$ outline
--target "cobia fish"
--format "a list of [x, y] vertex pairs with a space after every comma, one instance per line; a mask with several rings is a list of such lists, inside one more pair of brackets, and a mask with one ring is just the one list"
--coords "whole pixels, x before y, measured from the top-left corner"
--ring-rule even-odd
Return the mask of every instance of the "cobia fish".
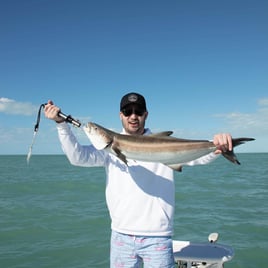
[[[183, 164], [201, 157], [217, 149], [213, 142], [206, 140], [194, 140], [182, 139], [170, 136], [173, 132], [169, 131], [148, 135], [130, 135], [120, 134], [107, 129], [93, 122], [89, 122], [83, 127], [86, 134], [95, 148], [99, 150], [106, 150], [115, 155], [125, 163], [127, 164], [127, 159], [130, 159], [148, 162], [158, 162], [164, 164], [177, 171], [181, 171], [182, 166]], [[232, 149], [231, 151], [222, 152], [222, 155], [235, 164], [240, 164]], [[252, 138], [232, 138], [233, 147], [237, 146], [245, 142], [255, 140]]]

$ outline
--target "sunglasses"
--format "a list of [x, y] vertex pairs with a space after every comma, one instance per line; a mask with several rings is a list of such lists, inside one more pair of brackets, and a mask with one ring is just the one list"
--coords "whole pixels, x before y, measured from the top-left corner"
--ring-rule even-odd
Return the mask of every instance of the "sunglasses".
[[125, 116], [129, 116], [133, 114], [137, 115], [138, 116], [142, 116], [145, 112], [145, 110], [140, 108], [125, 108], [127, 109], [123, 109], [122, 112], [124, 115]]

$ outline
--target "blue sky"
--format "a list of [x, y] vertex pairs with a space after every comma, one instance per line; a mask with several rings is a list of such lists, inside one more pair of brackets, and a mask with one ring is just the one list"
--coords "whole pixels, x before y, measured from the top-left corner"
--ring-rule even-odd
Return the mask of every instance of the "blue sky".
[[[121, 123], [118, 116], [120, 99], [125, 93], [133, 91], [141, 93], [146, 97], [149, 113], [147, 124], [153, 131], [173, 130], [176, 137], [199, 139], [211, 139], [216, 132], [230, 132], [234, 137], [249, 136], [257, 140], [238, 147], [236, 152], [268, 152], [268, 1], [231, 0], [221, 1], [210, 0], [206, 1], [141, 1], [39, 0], [1, 0], [0, 18], [0, 154], [27, 154], [31, 142], [39, 105], [51, 99], [67, 114], [71, 114], [83, 122], [92, 121], [117, 131], [121, 131]], [[33, 154], [49, 154], [62, 153], [58, 140], [54, 122], [48, 120], [42, 115], [40, 126], [33, 149]], [[74, 129], [81, 143], [90, 143], [81, 129]]]

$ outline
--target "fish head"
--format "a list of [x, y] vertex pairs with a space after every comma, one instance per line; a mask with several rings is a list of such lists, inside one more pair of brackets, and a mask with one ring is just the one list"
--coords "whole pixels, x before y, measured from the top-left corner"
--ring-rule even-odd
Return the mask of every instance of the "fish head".
[[111, 144], [113, 140], [113, 136], [111, 135], [110, 131], [92, 122], [88, 122], [83, 128], [87, 136], [92, 144], [97, 150], [101, 150], [106, 148], [107, 147]]

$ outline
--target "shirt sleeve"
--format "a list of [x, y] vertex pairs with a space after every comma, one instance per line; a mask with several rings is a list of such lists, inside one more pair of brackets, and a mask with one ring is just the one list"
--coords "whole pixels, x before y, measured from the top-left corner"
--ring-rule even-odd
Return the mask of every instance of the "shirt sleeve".
[[61, 143], [62, 149], [63, 151], [66, 155], [71, 164], [78, 166], [103, 166], [105, 161], [106, 152], [102, 150], [98, 150], [92, 145], [81, 145], [71, 130], [70, 126], [66, 123], [64, 122], [62, 123], [58, 123], [57, 126], [58, 133], [59, 139]]

